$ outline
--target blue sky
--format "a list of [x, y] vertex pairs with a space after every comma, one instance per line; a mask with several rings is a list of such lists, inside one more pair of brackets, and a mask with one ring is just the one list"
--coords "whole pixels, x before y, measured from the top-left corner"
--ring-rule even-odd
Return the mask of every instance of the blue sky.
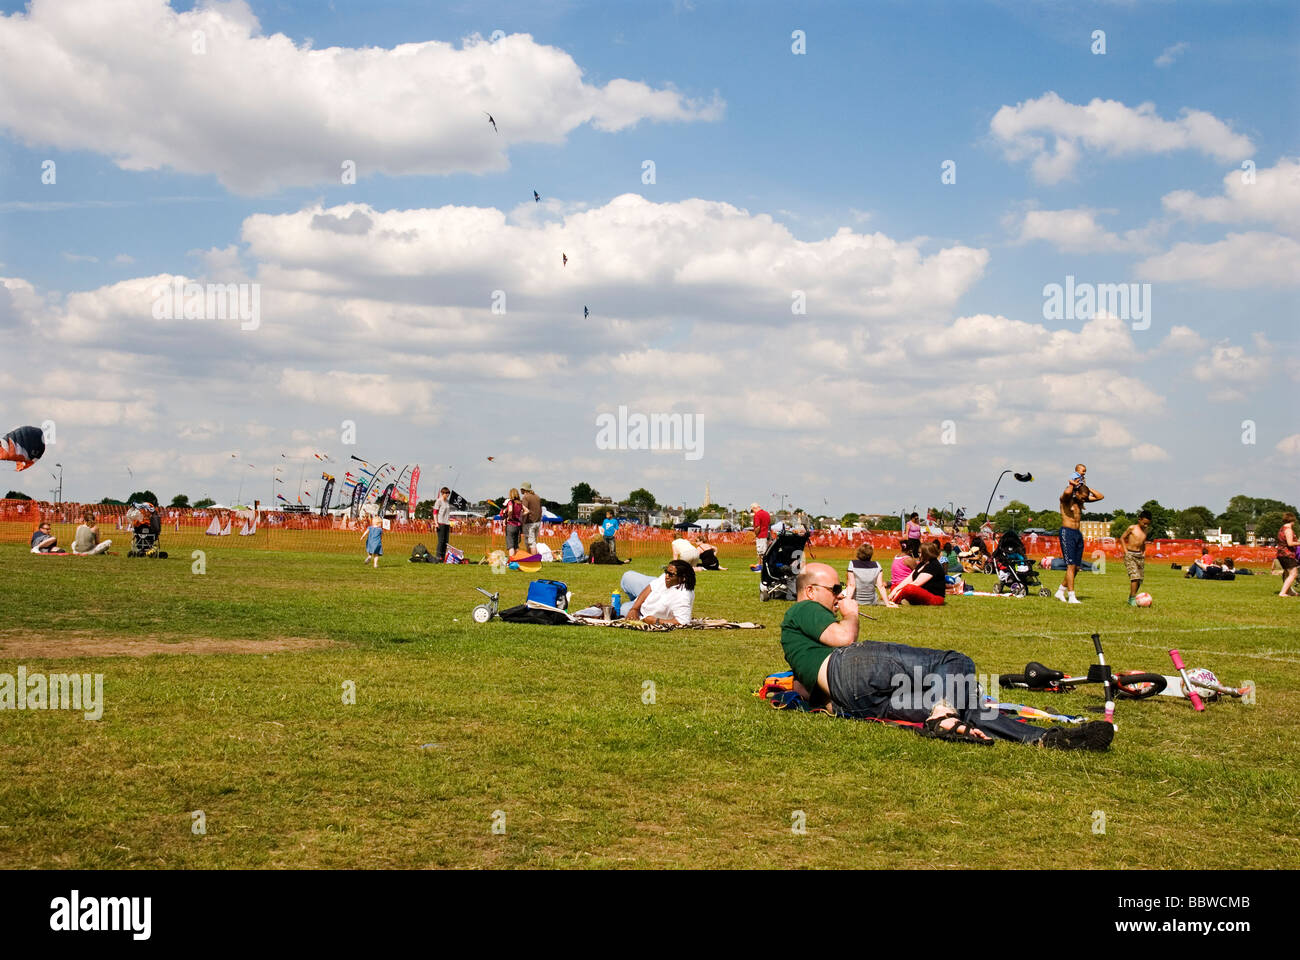
[[[291, 125], [301, 104], [270, 85], [261, 114], [240, 125], [251, 104], [204, 87], [210, 60], [166, 69], [57, 23], [41, 32], [46, 51], [74, 50], [90, 65], [68, 90], [20, 91], [0, 121], [0, 276], [24, 282], [11, 339], [39, 365], [114, 362], [93, 402], [58, 384], [36, 392], [19, 377], [0, 382], [0, 404], [18, 424], [60, 410], [80, 468], [65, 493], [98, 498], [119, 482], [124, 444], [159, 454], [137, 458], [159, 494], [230, 496], [219, 457], [342, 448], [328, 440], [348, 406], [279, 372], [347, 373], [400, 394], [406, 355], [388, 355], [325, 312], [283, 323], [283, 339], [163, 336], [156, 350], [111, 334], [121, 316], [90, 331], [67, 298], [77, 292], [124, 309], [113, 285], [166, 274], [217, 279], [232, 269], [272, 287], [267, 250], [302, 249], [291, 242], [248, 242], [246, 218], [362, 204], [373, 213], [467, 207], [510, 214], [537, 190], [552, 203], [540, 219], [570, 237], [571, 219], [631, 192], [674, 213], [696, 200], [745, 210], [744, 224], [717, 232], [708, 218], [697, 229], [701, 250], [646, 286], [594, 284], [571, 291], [611, 326], [571, 326], [547, 289], [520, 292], [535, 313], [487, 339], [498, 356], [554, 354], [558, 359], [503, 384], [471, 363], [419, 374], [436, 386], [412, 415], [366, 399], [368, 453], [463, 470], [479, 496], [527, 478], [552, 489], [585, 479], [614, 496], [643, 483], [667, 502], [697, 502], [707, 478], [717, 500], [749, 503], [770, 487], [841, 512], [954, 500], [975, 508], [1000, 462], [1061, 476], [1077, 458], [1104, 464], [1119, 502], [1221, 503], [1238, 491], [1291, 500], [1300, 444], [1291, 396], [1298, 385], [1295, 262], [1241, 272], [1270, 250], [1285, 261], [1294, 249], [1298, 18], [1294, 4], [1048, 3], [714, 4], [680, 3], [214, 4], [208, 12], [236, 23], [255, 17], [247, 42], [282, 32], [296, 47], [380, 48], [504, 32], [571, 57], [587, 90], [638, 81], [637, 111], [655, 90], [680, 93], [675, 120], [640, 119], [615, 131], [580, 121], [545, 143], [511, 136], [525, 123], [507, 102], [488, 101], [507, 142], [505, 170], [469, 158], [454, 172], [413, 172], [399, 133], [358, 139], [360, 182], [297, 176], [291, 145], [261, 154], [258, 134], [280, 114]], [[839, 228], [910, 248], [878, 287], [888, 307], [855, 316], [852, 254], [827, 254], [843, 268], [804, 317], [791, 317], [789, 296], [749, 296], [753, 273], [718, 274], [707, 289], [676, 281], [730, 242], [738, 260], [761, 248], [762, 214], [784, 227], [805, 270]], [[1042, 287], [1069, 275], [1092, 283], [1153, 282], [1152, 325], [1089, 355], [1100, 337], [1075, 322], [1044, 319]], [[592, 449], [593, 416], [621, 402], [705, 417], [709, 446], [700, 463]], [[431, 148], [453, 152], [474, 130], [442, 122], [465, 98], [464, 90], [427, 88], [400, 96], [376, 87], [373, 111], [396, 125], [429, 123]], [[1045, 179], [993, 120], [1029, 102], [1056, 125], [1019, 127], [1022, 136], [1079, 144], [1066, 175]], [[984, 251], [985, 263], [916, 300], [935, 277], [914, 275], [905, 260], [955, 250]], [[1006, 345], [983, 367], [967, 361], [952, 332], [971, 316], [994, 316], [987, 342]], [[465, 306], [451, 290], [477, 290], [477, 269], [420, 287], [423, 307]], [[121, 4], [120, 31], [148, 30], [149, 17], [197, 16], [192, 5]], [[337, 257], [328, 252], [289, 285], [328, 304]], [[1272, 195], [1263, 206], [1226, 192], [1225, 178], [1250, 159]], [[593, 257], [621, 256], [617, 215], [592, 228]], [[1025, 216], [1074, 210], [1072, 235], [1048, 217], [1046, 238], [1029, 239]], [[3, 35], [36, 48], [22, 5], [8, 3]], [[265, 164], [269, 189], [231, 188], [230, 167]], [[162, 145], [126, 170], [118, 165], [137, 128]], [[809, 416], [755, 413], [775, 393], [808, 402]], [[1093, 133], [1073, 128], [1094, 99], [1116, 105]], [[195, 90], [151, 110], [149, 83]], [[1079, 338], [1077, 365], [1048, 345], [1058, 330]], [[99, 96], [123, 109], [92, 137]], [[193, 146], [193, 129], [215, 133], [213, 166]], [[1031, 405], [1076, 371], [1083, 379], [1049, 404]], [[239, 391], [240, 367], [278, 389]], [[1121, 384], [1105, 402], [1090, 401], [1091, 382]], [[460, 349], [441, 327], [432, 335], [440, 357]], [[955, 445], [932, 438], [946, 419], [959, 425]], [[237, 57], [237, 46], [212, 42], [207, 58]], [[1218, 125], [1176, 127], [1187, 109]], [[45, 159], [57, 162], [57, 185], [39, 181]], [[1240, 443], [1244, 419], [1258, 424], [1256, 444]], [[806, 55], [791, 54], [793, 30], [806, 32]], [[956, 162], [956, 184], [939, 182], [944, 160]], [[642, 160], [656, 162], [656, 183], [641, 183]], [[1091, 53], [1093, 30], [1105, 30], [1106, 54]], [[571, 111], [563, 91], [539, 110]], [[1168, 197], [1182, 191], [1193, 199], [1176, 215]], [[368, 303], [397, 288], [374, 281]], [[184, 155], [192, 173], [158, 157]], [[817, 360], [836, 350], [833, 377]], [[1178, 141], [1153, 148], [1150, 134]]]

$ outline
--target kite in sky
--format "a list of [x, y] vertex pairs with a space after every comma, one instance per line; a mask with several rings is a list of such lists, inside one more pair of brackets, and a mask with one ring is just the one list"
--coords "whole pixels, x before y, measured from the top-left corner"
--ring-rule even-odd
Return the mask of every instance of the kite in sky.
[[536, 190], [533, 191], [535, 202], [539, 202], [541, 198], [540, 197]]
[[499, 132], [496, 125], [495, 121], [491, 114], [484, 111], [487, 117], [495, 132]]
[[45, 444], [42, 430], [35, 426], [23, 426], [14, 429], [0, 438], [0, 460], [16, 461], [16, 471], [25, 470], [42, 457], [45, 451]]
[[589, 316], [589, 311], [588, 307], [584, 305], [584, 319], [588, 318]]
[[562, 252], [562, 265], [567, 267], [567, 254]]

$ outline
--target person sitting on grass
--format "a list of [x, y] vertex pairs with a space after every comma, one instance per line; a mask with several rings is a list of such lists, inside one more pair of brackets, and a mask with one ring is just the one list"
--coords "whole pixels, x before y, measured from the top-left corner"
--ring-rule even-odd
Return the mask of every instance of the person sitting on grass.
[[1204, 579], [1209, 568], [1215, 565], [1214, 560], [1211, 554], [1208, 546], [1203, 545], [1201, 556], [1191, 564], [1189, 566], [1184, 578], [1189, 578]]
[[65, 551], [58, 548], [57, 538], [52, 534], [50, 523], [43, 521], [33, 533], [30, 541], [31, 553], [35, 554], [48, 553], [65, 553]]
[[963, 574], [963, 568], [957, 546], [954, 542], [950, 541], [943, 546], [943, 562], [946, 568], [947, 573], [957, 575]]
[[83, 514], [83, 523], [77, 528], [72, 549], [73, 553], [79, 555], [90, 555], [103, 553], [111, 546], [112, 540], [99, 541], [98, 527], [93, 513], [86, 510]]
[[860, 605], [885, 605], [891, 607], [898, 606], [888, 599], [888, 590], [885, 584], [883, 568], [873, 560], [874, 549], [871, 543], [863, 543], [857, 549], [855, 559], [849, 562], [846, 575], [847, 590]]
[[835, 714], [855, 719], [872, 718], [923, 724], [923, 734], [937, 739], [992, 744], [996, 738], [1057, 749], [1105, 750], [1113, 739], [1114, 727], [1103, 721], [1092, 721], [1078, 726], [1042, 728], [985, 709], [973, 661], [961, 653], [889, 643], [859, 642], [858, 602], [845, 594], [832, 567], [822, 563], [807, 564], [796, 580], [798, 599], [787, 612], [782, 624], [781, 643], [785, 658], [795, 676], [795, 690], [815, 706], [831, 705]]
[[900, 551], [895, 557], [891, 565], [890, 588], [896, 587], [907, 579], [919, 562], [918, 551], [908, 540], [900, 540], [899, 545]]
[[626, 609], [625, 618], [629, 620], [639, 620], [648, 624], [665, 623], [685, 626], [692, 618], [696, 579], [693, 567], [685, 561], [674, 559], [663, 568], [663, 574], [656, 579], [630, 570], [621, 577], [621, 589], [632, 601], [631, 606]]
[[900, 604], [925, 605], [943, 605], [947, 585], [944, 567], [938, 560], [939, 546], [937, 541], [928, 541], [920, 547], [920, 563], [904, 580], [891, 590], [889, 599]]
[[682, 560], [695, 567], [711, 571], [724, 571], [728, 568], [720, 566], [717, 557], [716, 548], [702, 536], [697, 539], [677, 538], [672, 543], [673, 560]]

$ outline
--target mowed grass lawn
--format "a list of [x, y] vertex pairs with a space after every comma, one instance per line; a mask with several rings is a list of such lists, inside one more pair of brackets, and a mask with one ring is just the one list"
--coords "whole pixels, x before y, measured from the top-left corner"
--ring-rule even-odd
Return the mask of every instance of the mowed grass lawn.
[[[375, 572], [356, 555], [209, 551], [205, 575], [192, 574], [188, 550], [165, 561], [34, 558], [18, 545], [0, 546], [0, 672], [102, 672], [106, 704], [98, 722], [68, 711], [0, 711], [0, 868], [383, 867], [1284, 867], [1300, 862], [1296, 747], [1300, 734], [1300, 601], [1275, 598], [1279, 579], [1265, 575], [1226, 583], [1190, 581], [1153, 558], [1147, 583], [1157, 602], [1148, 611], [1128, 608], [1123, 570], [1080, 577], [1081, 607], [1036, 597], [1019, 600], [953, 598], [943, 609], [874, 609], [862, 637], [967, 651], [983, 672], [1015, 672], [1030, 658], [1081, 673], [1095, 657], [1088, 635], [1098, 630], [1115, 665], [1170, 673], [1169, 646], [1232, 683], [1255, 681], [1258, 703], [1215, 702], [1202, 715], [1172, 697], [1119, 705], [1117, 740], [1108, 754], [1046, 752], [1003, 743], [991, 748], [930, 741], [888, 726], [774, 711], [751, 695], [765, 674], [785, 667], [777, 638], [787, 603], [760, 603], [747, 555], [727, 557], [729, 572], [701, 575], [696, 613], [766, 623], [762, 631], [659, 632], [473, 624], [476, 585], [503, 591], [503, 601], [522, 602], [529, 575], [492, 576], [487, 567], [414, 565], [390, 554]], [[565, 579], [582, 603], [609, 597], [618, 568], [554, 564], [540, 575]], [[1102, 703], [1098, 687], [1067, 695], [1021, 693], [1024, 701], [1077, 714]], [[161, 643], [252, 652], [120, 655]], [[206, 834], [192, 832], [192, 811], [204, 811]], [[343, 704], [344, 681], [355, 683], [356, 705]], [[643, 702], [644, 681], [654, 681], [655, 703]], [[798, 810], [807, 832], [792, 832]]]

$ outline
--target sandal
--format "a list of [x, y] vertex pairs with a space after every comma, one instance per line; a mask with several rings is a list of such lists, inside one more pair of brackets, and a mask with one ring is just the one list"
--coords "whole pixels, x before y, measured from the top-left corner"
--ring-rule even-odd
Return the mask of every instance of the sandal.
[[[922, 732], [924, 736], [945, 741], [976, 743], [991, 746], [994, 742], [992, 738], [976, 736], [973, 731], [977, 729], [973, 725], [961, 720], [954, 714], [944, 714], [939, 716], [929, 718], [924, 723]], [[951, 727], [945, 728], [940, 725], [949, 720], [958, 720]]]

